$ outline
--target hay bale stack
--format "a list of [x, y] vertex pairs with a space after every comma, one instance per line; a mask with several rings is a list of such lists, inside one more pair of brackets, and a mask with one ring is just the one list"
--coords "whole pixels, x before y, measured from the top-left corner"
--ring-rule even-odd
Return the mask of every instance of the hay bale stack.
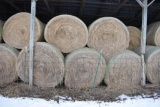
[[108, 87], [118, 89], [123, 89], [129, 87], [135, 87], [139, 85], [140, 85], [141, 75], [141, 63], [140, 56], [139, 56], [135, 53], [131, 51], [127, 50], [123, 50], [125, 51], [122, 51], [114, 56], [115, 57], [110, 58], [109, 62], [107, 66], [107, 70], [106, 75], [104, 80], [105, 82], [108, 86]]
[[[43, 42], [37, 42], [36, 44], [35, 42], [34, 57], [34, 81], [33, 81], [35, 85], [42, 87], [54, 87], [61, 83], [63, 79], [64, 75], [64, 59], [62, 54], [58, 49], [51, 45], [47, 43]], [[29, 74], [29, 46], [28, 46], [22, 50], [19, 55], [17, 61], [17, 65], [16, 69], [19, 77], [25, 82], [28, 82]]]
[[[29, 44], [30, 36], [30, 14], [25, 12], [21, 12], [19, 13], [18, 13], [10, 17], [5, 23], [3, 29], [3, 38], [6, 43], [11, 46], [16, 48], [21, 49], [27, 45]], [[43, 34], [44, 24], [38, 20], [36, 17], [35, 19], [35, 41], [39, 41], [43, 40]]]
[[[160, 48], [155, 46], [147, 46], [146, 48], [146, 52], [144, 56], [146, 65], [146, 72], [147, 80], [152, 83], [156, 85], [158, 85], [158, 78], [160, 71], [159, 69], [160, 65]], [[140, 54], [140, 47], [136, 49], [135, 52], [139, 54]]]
[[96, 49], [94, 50], [101, 51], [99, 50], [103, 49], [103, 55], [105, 58], [107, 60], [114, 55], [120, 51], [125, 49], [128, 48], [129, 44], [129, 39], [130, 41], [129, 34], [127, 27], [119, 20], [115, 18], [111, 17], [104, 17], [95, 21], [90, 25], [89, 30], [89, 39], [87, 45], [91, 48]]
[[141, 40], [141, 31], [137, 28], [133, 26], [129, 26], [127, 27], [130, 35], [130, 40], [128, 49], [130, 50], [134, 50], [136, 48], [140, 46]]
[[2, 40], [2, 31], [4, 23], [4, 22], [0, 20], [0, 43]]
[[16, 72], [16, 65], [15, 65], [18, 55], [19, 52], [17, 52], [19, 51], [11, 47], [6, 44], [2, 43], [4, 44], [0, 44], [0, 86], [3, 86], [7, 84], [15, 81], [18, 77], [18, 76]]
[[[70, 88], [87, 88], [92, 86], [94, 81], [98, 65], [99, 57], [100, 57], [100, 53], [92, 49], [86, 48], [81, 48], [83, 49], [79, 49], [75, 51], [74, 51], [71, 53], [66, 57], [65, 66], [65, 85]], [[94, 86], [98, 86], [103, 79], [106, 71], [106, 63], [104, 58], [102, 56], [100, 63], [97, 75]]]
[[160, 21], [158, 22], [156, 22], [149, 25], [147, 31], [147, 44], [150, 45], [160, 46]]
[[44, 33], [46, 41], [51, 44], [52, 44], [58, 48], [61, 52], [65, 53], [69, 53], [75, 50], [83, 47], [87, 44], [88, 38], [88, 31], [86, 25], [78, 18], [74, 16], [68, 15], [59, 15], [50, 20], [47, 24], [45, 29], [45, 33]]

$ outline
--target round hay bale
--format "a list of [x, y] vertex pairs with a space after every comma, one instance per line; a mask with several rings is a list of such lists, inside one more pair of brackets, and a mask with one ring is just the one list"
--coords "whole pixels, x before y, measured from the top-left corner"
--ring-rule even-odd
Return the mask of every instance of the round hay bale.
[[19, 51], [14, 48], [11, 47], [6, 44], [2, 43], [1, 45], [0, 43], [0, 86], [3, 86], [7, 84], [15, 81], [18, 77], [17, 73], [16, 72], [16, 65], [15, 65], [18, 55]]
[[103, 55], [105, 58], [107, 60], [114, 55], [120, 51], [125, 49], [128, 48], [129, 44], [129, 40], [130, 40], [129, 36], [129, 32], [126, 26], [119, 20], [115, 18], [111, 17], [104, 17], [95, 21], [90, 25], [89, 30], [89, 39], [87, 45], [91, 48], [96, 49], [94, 50], [101, 51], [99, 50], [103, 49]]
[[[29, 44], [30, 36], [30, 14], [25, 12], [21, 12], [19, 13], [18, 13], [10, 17], [5, 23], [3, 29], [3, 38], [6, 43], [11, 46], [16, 48], [21, 49], [27, 45]], [[43, 40], [43, 34], [44, 24], [41, 22], [36, 18], [35, 19], [35, 41], [39, 41]]]
[[4, 23], [4, 22], [0, 20], [0, 43], [2, 40], [2, 31]]
[[129, 26], [127, 27], [130, 35], [130, 40], [128, 49], [130, 50], [134, 50], [136, 48], [140, 46], [141, 40], [141, 31], [137, 28], [133, 26]]
[[[63, 79], [64, 75], [64, 59], [62, 53], [56, 48], [54, 46], [44, 42], [37, 42], [36, 44], [35, 42], [34, 55], [34, 76], [33, 81], [35, 85], [42, 87], [54, 87], [61, 83]], [[25, 47], [27, 48], [22, 49], [22, 50], [19, 55], [17, 61], [17, 66], [16, 68], [18, 75], [22, 81], [23, 80], [24, 82], [28, 82], [29, 74], [29, 46]]]
[[78, 18], [74, 16], [68, 15], [60, 15], [53, 18], [47, 23], [44, 33], [45, 38], [48, 43], [52, 44], [58, 48], [61, 52], [65, 53], [69, 53], [75, 50], [83, 47], [87, 44], [88, 38], [88, 31], [86, 25]]
[[112, 87], [119, 89], [121, 89], [129, 87], [135, 87], [140, 85], [141, 75], [141, 61], [140, 56], [139, 56], [135, 53], [131, 51], [127, 50], [123, 50], [125, 51], [122, 51], [114, 56], [115, 57], [110, 58], [109, 62], [108, 62], [106, 75], [104, 79], [104, 82], [109, 86], [107, 87], [114, 88]]
[[[146, 52], [144, 56], [146, 65], [146, 72], [147, 80], [152, 83], [155, 84], [159, 85], [158, 84], [158, 78], [160, 71], [159, 69], [160, 65], [160, 48], [155, 46], [146, 46]], [[140, 47], [136, 49], [135, 52], [139, 54], [140, 54]]]
[[147, 44], [150, 45], [160, 46], [160, 21], [158, 22], [156, 22], [149, 25], [147, 31]]
[[[102, 57], [98, 68], [98, 62], [100, 57], [100, 53], [92, 49], [86, 48], [81, 48], [83, 49], [79, 49], [75, 51], [74, 51], [71, 53], [66, 57], [65, 66], [65, 85], [70, 88], [87, 88], [92, 86], [96, 87], [95, 86], [99, 85], [102, 80], [103, 80], [106, 70], [106, 63], [104, 58]], [[96, 79], [95, 78], [95, 76], [98, 69], [98, 71]], [[95, 84], [94, 82], [95, 81]]]

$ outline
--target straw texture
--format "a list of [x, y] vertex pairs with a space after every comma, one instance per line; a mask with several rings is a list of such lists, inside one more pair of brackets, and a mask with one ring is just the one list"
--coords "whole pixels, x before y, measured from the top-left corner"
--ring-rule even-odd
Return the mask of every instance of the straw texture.
[[[25, 12], [21, 12], [19, 13], [18, 13], [10, 17], [5, 23], [3, 29], [3, 38], [6, 43], [11, 46], [16, 48], [21, 49], [27, 45], [29, 44], [30, 36], [30, 14]], [[39, 41], [43, 40], [43, 34], [44, 24], [41, 22], [36, 18], [35, 19], [35, 41]]]
[[91, 24], [89, 28], [89, 39], [87, 45], [91, 48], [96, 49], [94, 50], [101, 51], [99, 50], [103, 49], [103, 55], [105, 58], [107, 60], [114, 55], [120, 51], [128, 48], [129, 44], [129, 39], [130, 41], [129, 34], [127, 27], [119, 20], [115, 18], [111, 17], [104, 17], [99, 19], [98, 19]]
[[75, 50], [83, 47], [87, 44], [88, 38], [88, 31], [86, 25], [78, 18], [74, 16], [70, 15], [60, 15], [51, 19], [47, 24], [45, 29], [45, 33], [44, 33], [46, 41], [51, 44], [52, 44], [56, 47], [62, 52], [65, 53], [69, 53]]
[[[100, 62], [99, 69], [98, 68], [98, 62], [100, 57], [100, 53], [92, 49], [86, 48], [81, 48], [83, 49], [79, 49], [75, 51], [74, 51], [71, 53], [66, 57], [65, 66], [65, 85], [70, 88], [87, 88], [92, 86], [92, 85], [96, 86], [100, 84], [100, 83], [103, 79], [106, 71], [106, 63], [104, 58], [102, 57]], [[98, 70], [97, 76], [96, 74], [97, 70]], [[94, 78], [95, 80], [95, 84], [94, 83]], [[95, 74], [97, 77], [95, 78]]]
[[[35, 44], [34, 53], [34, 81], [33, 81], [35, 85], [42, 87], [54, 87], [61, 83], [63, 79], [64, 75], [64, 59], [62, 54], [58, 49], [51, 45], [47, 43], [43, 42], [38, 42]], [[20, 53], [18, 57], [16, 69], [19, 77], [25, 82], [28, 82], [29, 74], [29, 46], [25, 47]]]

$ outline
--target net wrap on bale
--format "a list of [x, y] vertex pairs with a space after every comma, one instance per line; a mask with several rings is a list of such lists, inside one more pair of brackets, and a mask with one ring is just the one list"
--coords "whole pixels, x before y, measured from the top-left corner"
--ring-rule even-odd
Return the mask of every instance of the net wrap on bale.
[[18, 76], [16, 72], [16, 64], [15, 66], [17, 58], [19, 53], [18, 50], [15, 49], [11, 47], [6, 44], [2, 43], [1, 45], [0, 43], [0, 86], [3, 86], [7, 84], [15, 81], [18, 77]]
[[141, 31], [137, 28], [133, 26], [127, 26], [130, 36], [130, 40], [128, 49], [130, 50], [134, 50], [134, 49], [139, 47], [141, 42]]
[[82, 48], [87, 44], [88, 38], [88, 30], [85, 24], [78, 18], [74, 16], [70, 15], [60, 15], [53, 18], [48, 22], [46, 26], [44, 36], [45, 34], [45, 39], [48, 43], [52, 44], [58, 48], [61, 52], [65, 53], [69, 53], [77, 49]]
[[[158, 80], [160, 77], [159, 78], [160, 68], [159, 70], [160, 64], [160, 47], [152, 46], [146, 46], [146, 52], [144, 56], [146, 65], [146, 72], [147, 80], [151, 83], [156, 84], [154, 85], [158, 85]], [[135, 52], [140, 55], [140, 47], [136, 49], [135, 48]]]
[[[18, 13], [12, 16], [4, 23], [3, 32], [3, 38], [5, 42], [11, 46], [16, 48], [21, 49], [29, 44], [30, 36], [30, 14], [25, 12], [22, 12]], [[39, 20], [36, 17], [35, 20], [35, 41], [39, 41], [43, 40], [43, 36], [44, 28], [45, 25]]]
[[[65, 85], [70, 88], [86, 88], [90, 87], [94, 85], [95, 86], [99, 85], [102, 80], [103, 80], [106, 70], [106, 63], [104, 58], [102, 56], [101, 60], [98, 58], [100, 58], [100, 53], [92, 49], [86, 48], [81, 48], [83, 49], [79, 49], [75, 51], [74, 51], [67, 56], [65, 62]], [[100, 60], [99, 68], [100, 69], [97, 69], [99, 59]], [[96, 71], [97, 72], [97, 76], [96, 73]], [[95, 80], [95, 85], [94, 83]], [[95, 77], [96, 75], [96, 79]], [[98, 70], [98, 73], [97, 71]]]
[[111, 17], [103, 17], [98, 19], [91, 24], [89, 28], [89, 39], [87, 45], [91, 48], [96, 49], [94, 50], [101, 51], [99, 50], [103, 49], [103, 55], [105, 58], [107, 60], [114, 55], [120, 51], [128, 48], [129, 44], [129, 39], [130, 41], [129, 34], [127, 27], [119, 20], [115, 18]]
[[104, 81], [107, 85], [109, 88], [122, 89], [129, 87], [135, 87], [140, 85], [141, 75], [141, 61], [140, 56], [133, 52], [128, 50], [125, 50], [120, 52], [111, 58], [110, 58], [108, 63], [107, 66], [107, 70], [106, 75], [104, 79]]
[[[42, 87], [54, 87], [61, 83], [63, 79], [64, 75], [64, 58], [61, 52], [56, 48], [50, 44], [43, 42], [37, 42], [36, 44], [35, 42], [34, 55], [34, 74], [33, 81], [35, 85]], [[18, 57], [16, 69], [19, 77], [21, 77], [19, 78], [25, 82], [28, 82], [29, 74], [29, 46], [25, 47], [20, 53]]]

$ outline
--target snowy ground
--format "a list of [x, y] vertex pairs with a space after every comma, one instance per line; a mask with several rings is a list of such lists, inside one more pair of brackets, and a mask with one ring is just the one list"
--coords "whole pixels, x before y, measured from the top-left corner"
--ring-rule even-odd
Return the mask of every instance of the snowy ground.
[[146, 95], [131, 97], [129, 97], [125, 95], [122, 95], [117, 98], [118, 101], [112, 102], [94, 101], [72, 101], [71, 97], [70, 99], [69, 97], [69, 101], [67, 101], [66, 102], [65, 97], [58, 97], [60, 98], [59, 103], [56, 101], [52, 101], [54, 100], [47, 101], [43, 99], [31, 98], [5, 98], [7, 97], [0, 96], [0, 107], [160, 107], [160, 98], [156, 93], [152, 95], [153, 98], [149, 98], [151, 97]]

